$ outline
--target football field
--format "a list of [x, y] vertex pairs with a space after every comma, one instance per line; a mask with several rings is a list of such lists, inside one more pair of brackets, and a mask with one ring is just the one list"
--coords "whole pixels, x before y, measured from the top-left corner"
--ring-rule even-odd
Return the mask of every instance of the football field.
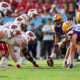
[[54, 61], [55, 63], [54, 67], [48, 67], [46, 63], [46, 60], [41, 60], [43, 61], [37, 60], [37, 62], [40, 66], [40, 68], [34, 68], [32, 64], [31, 63], [27, 61], [28, 65], [20, 65], [23, 67], [21, 69], [17, 69], [13, 61], [9, 61], [9, 63], [13, 64], [13, 66], [8, 68], [0, 68], [0, 80], [80, 80], [80, 62], [76, 62], [77, 66], [72, 69], [67, 69], [62, 66], [63, 61], [61, 60], [56, 60]]

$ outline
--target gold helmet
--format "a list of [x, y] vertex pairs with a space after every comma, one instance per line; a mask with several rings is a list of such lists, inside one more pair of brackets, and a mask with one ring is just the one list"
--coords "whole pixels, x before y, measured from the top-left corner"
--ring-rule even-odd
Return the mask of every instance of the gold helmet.
[[76, 21], [79, 22], [80, 22], [80, 11], [78, 11], [76, 17]]
[[53, 18], [53, 22], [57, 21], [58, 20], [63, 20], [61, 15], [60, 14], [56, 14]]
[[65, 21], [62, 26], [62, 29], [64, 33], [66, 33], [71, 29], [73, 28], [75, 24], [73, 22], [69, 21]]
[[80, 5], [79, 5], [77, 14], [76, 15], [76, 21], [79, 22], [80, 22]]
[[80, 11], [80, 6], [79, 4], [78, 11]]

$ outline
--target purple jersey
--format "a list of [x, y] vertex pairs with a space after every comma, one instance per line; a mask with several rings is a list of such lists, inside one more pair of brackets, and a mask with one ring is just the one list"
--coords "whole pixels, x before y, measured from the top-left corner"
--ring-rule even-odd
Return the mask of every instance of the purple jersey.
[[64, 33], [62, 29], [62, 27], [59, 27], [55, 26], [54, 29], [56, 34], [60, 36], [63, 35], [64, 35]]
[[78, 24], [70, 31], [69, 31], [68, 35], [68, 39], [71, 40], [73, 34], [77, 34], [77, 42], [80, 41], [80, 24]]

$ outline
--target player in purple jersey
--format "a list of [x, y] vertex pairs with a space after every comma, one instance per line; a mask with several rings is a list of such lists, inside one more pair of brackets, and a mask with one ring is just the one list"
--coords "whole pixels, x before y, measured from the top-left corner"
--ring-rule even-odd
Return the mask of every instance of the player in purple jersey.
[[[53, 26], [52, 29], [55, 35], [55, 43], [59, 43], [60, 42], [60, 39], [62, 35], [64, 35], [64, 33], [62, 29], [63, 19], [62, 19], [62, 16], [60, 14], [57, 14], [53, 17], [53, 22], [54, 22], [54, 24]], [[58, 48], [55, 48], [53, 49], [51, 56], [49, 56], [48, 60], [47, 60], [48, 66], [54, 66], [51, 63], [53, 63], [52, 58], [56, 57], [56, 53]], [[49, 63], [50, 63], [50, 64]]]
[[[60, 32], [61, 33], [63, 33], [63, 36], [65, 33], [65, 38], [63, 38], [63, 40], [58, 42], [54, 44], [54, 48], [55, 46], [54, 51], [55, 49], [56, 47], [56, 51], [58, 49], [62, 49], [67, 42], [68, 45], [68, 39], [66, 38], [66, 34], [73, 28], [75, 24], [73, 22], [69, 21], [65, 21], [62, 25], [61, 29], [60, 30], [58, 29], [53, 28], [56, 30], [59, 30], [55, 32], [60, 34], [59, 35], [60, 38], [61, 36]], [[53, 66], [49, 64], [53, 63], [52, 62], [52, 58], [51, 60], [52, 57], [50, 56], [47, 62], [49, 66]], [[64, 65], [66, 65], [65, 63]], [[66, 52], [65, 51], [65, 53], [66, 53]], [[61, 31], [62, 31], [62, 32], [61, 32]]]
[[75, 28], [71, 31], [68, 33], [68, 40], [70, 40], [70, 44], [67, 50], [66, 54], [69, 54], [68, 59], [69, 57], [69, 62], [67, 66], [68, 68], [72, 68], [73, 66], [74, 57], [76, 52], [76, 50], [79, 55], [80, 53], [80, 24], [77, 24]]

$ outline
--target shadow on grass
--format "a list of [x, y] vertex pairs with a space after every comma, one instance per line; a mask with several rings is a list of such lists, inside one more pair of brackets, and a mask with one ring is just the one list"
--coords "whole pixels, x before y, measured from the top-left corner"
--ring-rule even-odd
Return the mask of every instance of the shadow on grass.
[[0, 78], [8, 78], [8, 76], [0, 76]]
[[57, 66], [59, 65], [52, 67], [47, 67], [49, 66], [45, 67], [47, 66], [37, 68], [31, 67], [22, 68], [23, 70], [28, 69], [26, 70], [30, 70], [33, 71], [31, 70], [35, 71], [33, 70], [38, 71], [39, 70], [52, 71], [80, 71], [80, 65], [75, 66], [77, 67], [70, 68], [66, 68], [62, 66]]

